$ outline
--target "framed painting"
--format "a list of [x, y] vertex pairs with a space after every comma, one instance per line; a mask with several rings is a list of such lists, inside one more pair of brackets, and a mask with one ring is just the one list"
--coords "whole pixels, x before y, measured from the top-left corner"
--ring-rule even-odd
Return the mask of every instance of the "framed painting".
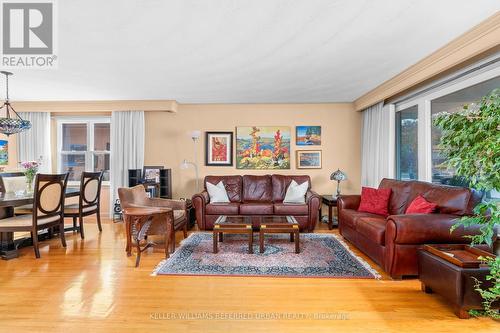
[[297, 169], [321, 169], [322, 167], [322, 151], [320, 150], [299, 150], [295, 153], [297, 153]]
[[143, 175], [144, 181], [149, 182], [153, 182], [158, 183], [160, 179], [160, 170], [164, 168], [163, 166], [144, 166], [143, 171]]
[[0, 140], [0, 165], [8, 165], [8, 141], [6, 140]]
[[290, 169], [290, 146], [291, 136], [290, 127], [276, 126], [250, 126], [246, 127], [237, 127], [236, 132], [236, 165], [237, 169]]
[[300, 146], [321, 145], [321, 126], [296, 126], [296, 145]]
[[205, 166], [233, 166], [233, 132], [206, 132], [205, 149]]

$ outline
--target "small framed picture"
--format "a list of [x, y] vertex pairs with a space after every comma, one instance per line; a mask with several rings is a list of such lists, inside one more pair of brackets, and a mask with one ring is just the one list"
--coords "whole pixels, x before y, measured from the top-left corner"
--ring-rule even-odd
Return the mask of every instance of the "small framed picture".
[[296, 145], [301, 146], [321, 145], [321, 126], [296, 126]]
[[146, 182], [154, 182], [158, 183], [160, 179], [160, 170], [165, 168], [162, 166], [144, 166], [143, 171], [143, 177]]
[[322, 150], [297, 150], [296, 152], [297, 156], [296, 157], [297, 169], [322, 169]]
[[205, 153], [205, 166], [233, 166], [233, 132], [206, 132]]

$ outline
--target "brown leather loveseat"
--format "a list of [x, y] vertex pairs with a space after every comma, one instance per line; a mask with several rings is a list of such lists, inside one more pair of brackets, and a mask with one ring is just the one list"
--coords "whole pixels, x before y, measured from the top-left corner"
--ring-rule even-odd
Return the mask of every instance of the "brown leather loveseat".
[[[461, 216], [472, 214], [472, 208], [481, 201], [481, 193], [467, 188], [448, 186], [416, 181], [401, 181], [389, 179], [383, 179], [378, 188], [392, 188], [388, 207], [389, 217], [357, 211], [360, 203], [360, 195], [342, 195], [338, 201], [339, 231], [343, 236], [382, 267], [391, 277], [396, 278], [406, 275], [418, 275], [417, 249], [424, 244], [435, 243], [466, 243], [470, 241], [463, 235], [478, 234], [478, 226], [465, 229], [461, 227], [450, 233], [450, 228]], [[411, 201], [420, 194], [429, 201], [438, 204], [437, 212], [432, 214], [404, 214]]]
[[[320, 197], [310, 189], [311, 185], [310, 177], [306, 175], [247, 175], [241, 176], [235, 175], [233, 176], [206, 176], [204, 182], [205, 190], [193, 196], [193, 204], [196, 210], [196, 220], [200, 230], [211, 230], [217, 217], [221, 215], [236, 216], [240, 215], [249, 216], [293, 215], [299, 223], [301, 231], [309, 232], [313, 231], [317, 220], [320, 203]], [[309, 181], [309, 188], [306, 194], [306, 204], [287, 204], [283, 203], [287, 188], [293, 179], [299, 184]], [[207, 182], [215, 185], [221, 181], [224, 183], [230, 202], [228, 203], [211, 203], [206, 188]], [[260, 220], [256, 218], [254, 224]]]

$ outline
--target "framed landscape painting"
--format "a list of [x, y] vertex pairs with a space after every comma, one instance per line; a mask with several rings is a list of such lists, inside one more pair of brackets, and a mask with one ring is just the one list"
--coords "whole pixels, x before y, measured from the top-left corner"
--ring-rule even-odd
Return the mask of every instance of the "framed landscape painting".
[[317, 145], [321, 145], [321, 126], [296, 126], [296, 145], [301, 146]]
[[276, 126], [251, 126], [247, 127], [237, 127], [236, 132], [236, 165], [237, 169], [290, 169], [290, 146], [291, 136], [290, 127]]
[[206, 132], [205, 153], [205, 166], [233, 166], [233, 132]]
[[322, 151], [320, 150], [298, 150], [297, 153], [297, 169], [321, 169], [322, 167]]
[[8, 141], [6, 140], [0, 140], [0, 165], [8, 165]]

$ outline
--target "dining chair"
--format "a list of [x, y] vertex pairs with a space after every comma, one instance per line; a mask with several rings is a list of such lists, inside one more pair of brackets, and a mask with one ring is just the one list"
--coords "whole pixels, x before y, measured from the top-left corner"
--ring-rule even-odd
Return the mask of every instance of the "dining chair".
[[73, 219], [73, 226], [75, 230], [77, 226], [77, 219], [78, 219], [80, 235], [83, 240], [84, 238], [83, 217], [84, 217], [96, 214], [98, 228], [100, 233], [102, 232], [102, 228], [100, 216], [100, 205], [101, 187], [103, 176], [103, 171], [99, 172], [82, 172], [80, 183], [80, 194], [78, 203], [66, 205], [64, 208], [64, 217], [69, 217]]
[[122, 209], [134, 207], [153, 207], [170, 208], [173, 212], [173, 225], [170, 241], [171, 253], [175, 252], [175, 232], [179, 230], [183, 230], [183, 235], [185, 239], [187, 236], [187, 223], [186, 202], [183, 200], [177, 200], [158, 198], [149, 198], [146, 193], [143, 185], [138, 185], [131, 188], [119, 188], [118, 191], [120, 203]]
[[[64, 202], [66, 186], [67, 186], [68, 174], [37, 174], [35, 179], [34, 198], [32, 214], [26, 215], [20, 215], [3, 219], [0, 222], [0, 232], [30, 232], [32, 240], [36, 258], [40, 258], [38, 235], [38, 231], [58, 226], [60, 231], [64, 230]], [[59, 232], [63, 247], [66, 247], [66, 242], [64, 232]]]

